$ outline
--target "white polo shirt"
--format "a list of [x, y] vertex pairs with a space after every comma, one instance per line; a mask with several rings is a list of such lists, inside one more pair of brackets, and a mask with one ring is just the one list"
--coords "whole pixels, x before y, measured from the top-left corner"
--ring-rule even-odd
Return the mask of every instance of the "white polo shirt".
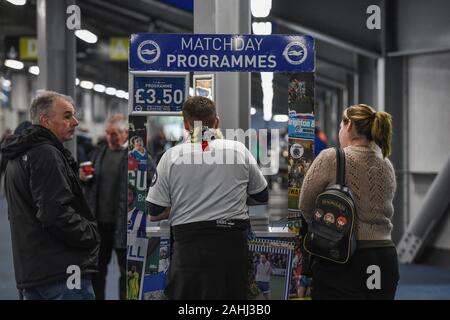
[[168, 150], [162, 157], [157, 168], [158, 177], [156, 182], [149, 190], [146, 201], [165, 207], [171, 207], [169, 222], [172, 226], [195, 222], [222, 219], [249, 219], [248, 208], [246, 204], [247, 194], [255, 194], [261, 192], [267, 187], [267, 183], [254, 158], [244, 144], [237, 141], [221, 139], [217, 139], [210, 142], [208, 148], [203, 151], [200, 143], [186, 143], [180, 144]]

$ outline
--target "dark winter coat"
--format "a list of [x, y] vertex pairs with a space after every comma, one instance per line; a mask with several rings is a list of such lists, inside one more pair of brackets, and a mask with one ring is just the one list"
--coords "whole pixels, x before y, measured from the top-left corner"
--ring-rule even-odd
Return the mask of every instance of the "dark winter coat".
[[77, 165], [69, 152], [50, 130], [38, 125], [34, 125], [19, 135], [13, 135], [2, 144], [1, 152], [8, 160], [5, 177], [5, 187], [11, 231], [15, 275], [18, 289], [39, 286], [68, 277], [68, 266], [78, 266], [83, 274], [97, 272], [99, 244], [99, 236], [95, 219], [84, 197], [78, 177]]
[[[127, 247], [127, 186], [128, 182], [127, 169], [127, 150], [126, 147], [123, 151], [123, 158], [119, 169], [118, 167], [117, 174], [120, 175], [119, 180], [119, 186], [117, 190], [116, 201], [116, 217], [114, 243], [114, 247], [124, 249]], [[94, 169], [94, 177], [83, 184], [87, 201], [91, 209], [95, 216], [97, 215], [97, 210], [98, 204], [101, 199], [99, 199], [100, 174], [104, 156], [108, 147], [106, 143], [103, 143], [96, 147], [89, 156], [89, 160], [92, 161]]]

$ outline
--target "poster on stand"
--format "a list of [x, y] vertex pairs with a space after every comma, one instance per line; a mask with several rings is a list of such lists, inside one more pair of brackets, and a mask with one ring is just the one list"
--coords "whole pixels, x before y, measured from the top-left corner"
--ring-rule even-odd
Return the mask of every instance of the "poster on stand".
[[127, 300], [137, 300], [141, 298], [144, 273], [144, 266], [147, 254], [148, 240], [146, 235], [147, 219], [145, 200], [147, 189], [147, 173], [149, 156], [146, 147], [146, 136], [145, 119], [137, 117], [129, 117], [129, 130], [128, 173], [128, 182], [127, 201], [128, 205], [127, 230]]
[[314, 144], [314, 140], [308, 140], [293, 138], [289, 138], [289, 147], [288, 170], [288, 209], [293, 211], [298, 210], [299, 200], [301, 189], [305, 175], [313, 160], [314, 154], [313, 148]]
[[288, 84], [288, 152], [288, 210], [287, 227], [289, 231], [295, 234], [295, 245], [294, 252], [290, 267], [289, 294], [289, 299], [310, 299], [311, 291], [312, 279], [309, 274], [309, 270], [305, 270], [309, 257], [303, 251], [303, 237], [307, 229], [307, 225], [299, 210], [299, 203], [302, 187], [306, 173], [314, 159], [315, 124], [314, 109], [314, 72], [292, 74]]
[[215, 74], [194, 74], [193, 79], [193, 81], [194, 95], [206, 97], [213, 101], [214, 101], [215, 86], [214, 75]]
[[142, 295], [142, 300], [165, 300], [167, 299], [164, 292], [169, 264], [170, 252], [170, 241], [168, 237], [160, 236], [150, 236], [147, 254], [147, 259], [145, 265]]
[[252, 270], [250, 270], [250, 298], [254, 300], [287, 300], [289, 296], [290, 268], [292, 262], [292, 258], [294, 246], [293, 238], [273, 237], [258, 237], [249, 241], [249, 247]]
[[144, 273], [144, 265], [146, 260], [148, 241], [147, 237], [140, 237], [135, 233], [129, 232], [127, 236], [127, 300], [139, 300], [142, 294], [142, 290]]

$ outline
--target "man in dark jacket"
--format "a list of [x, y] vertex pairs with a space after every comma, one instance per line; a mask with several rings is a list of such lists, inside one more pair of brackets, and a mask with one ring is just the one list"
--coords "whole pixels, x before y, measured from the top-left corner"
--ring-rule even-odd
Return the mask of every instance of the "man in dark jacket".
[[128, 126], [127, 117], [122, 114], [116, 114], [107, 119], [105, 124], [106, 142], [101, 144], [90, 154], [89, 159], [93, 162], [94, 172], [93, 177], [89, 179], [85, 176], [83, 170], [79, 171], [81, 180], [84, 181], [85, 193], [89, 204], [97, 219], [101, 240], [99, 256], [99, 273], [93, 277], [93, 286], [97, 300], [104, 300], [107, 268], [112, 256], [112, 251], [115, 250], [120, 271], [119, 286], [119, 299], [126, 299], [126, 269], [127, 201], [127, 150]]
[[76, 118], [73, 100], [69, 97], [53, 92], [45, 91], [32, 101], [30, 111], [32, 126], [19, 135], [14, 135], [6, 140], [1, 147], [2, 154], [8, 158], [8, 162], [5, 177], [5, 185], [11, 231], [14, 263], [17, 286], [22, 293], [25, 299], [93, 299], [94, 295], [90, 276], [97, 271], [99, 244], [99, 236], [95, 219], [83, 195], [79, 181], [77, 164], [62, 143], [72, 139], [78, 122]]

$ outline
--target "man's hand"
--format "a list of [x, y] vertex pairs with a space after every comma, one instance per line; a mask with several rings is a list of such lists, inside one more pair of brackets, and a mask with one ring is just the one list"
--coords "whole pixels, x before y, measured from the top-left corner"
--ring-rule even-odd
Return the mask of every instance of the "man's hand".
[[81, 181], [86, 182], [91, 178], [87, 178], [87, 177], [83, 170], [80, 167], [79, 172], [79, 177]]

